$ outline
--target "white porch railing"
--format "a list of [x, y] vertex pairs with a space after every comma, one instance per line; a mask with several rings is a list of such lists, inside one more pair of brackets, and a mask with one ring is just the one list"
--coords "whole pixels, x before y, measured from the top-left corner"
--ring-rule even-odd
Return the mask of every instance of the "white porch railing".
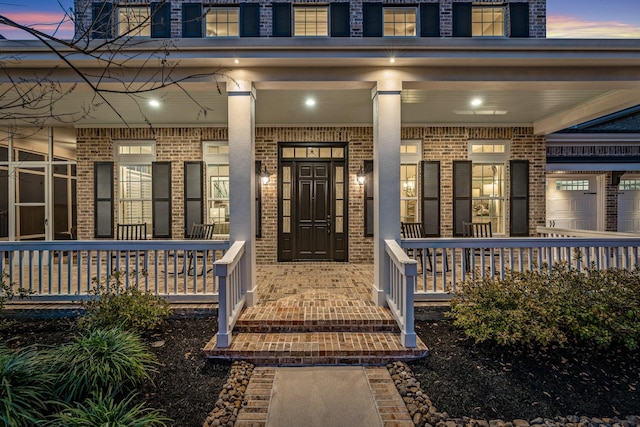
[[219, 348], [226, 348], [231, 344], [233, 328], [240, 315], [245, 303], [245, 294], [242, 288], [242, 270], [239, 266], [245, 253], [245, 241], [236, 241], [231, 247], [222, 259], [215, 262], [215, 273], [218, 278], [219, 288], [218, 327], [216, 346]]
[[545, 237], [585, 237], [601, 239], [602, 238], [606, 239], [619, 237], [622, 238], [640, 238], [640, 234], [636, 233], [616, 232], [597, 231], [577, 229], [567, 229], [547, 227], [537, 227], [536, 230], [539, 235]]
[[[566, 262], [578, 269], [593, 265], [597, 268], [622, 268], [631, 269], [640, 265], [640, 236], [638, 237], [542, 237], [520, 238], [445, 238], [401, 239], [401, 246], [405, 249], [414, 249], [413, 253], [422, 266], [416, 281], [414, 298], [418, 301], [439, 300], [448, 300], [458, 288], [458, 284], [467, 278], [479, 275], [503, 278], [507, 269], [517, 271], [551, 268], [554, 262]], [[419, 251], [415, 249], [422, 249], [422, 259], [416, 255]]]
[[229, 246], [229, 241], [167, 240], [124, 241], [90, 240], [86, 241], [58, 241], [0, 242], [0, 274], [8, 274], [8, 281], [16, 287], [23, 287], [34, 293], [29, 302], [47, 301], [72, 302], [87, 298], [98, 280], [103, 280], [115, 271], [128, 273], [120, 277], [126, 287], [134, 286], [167, 298], [173, 302], [218, 302], [218, 285], [213, 272], [214, 261], [222, 257]]
[[395, 240], [385, 240], [385, 257], [389, 259], [383, 262], [389, 262], [390, 267], [389, 286], [386, 295], [386, 300], [389, 307], [401, 330], [401, 342], [406, 347], [416, 347], [417, 340], [414, 328], [414, 291], [417, 261], [409, 258]]

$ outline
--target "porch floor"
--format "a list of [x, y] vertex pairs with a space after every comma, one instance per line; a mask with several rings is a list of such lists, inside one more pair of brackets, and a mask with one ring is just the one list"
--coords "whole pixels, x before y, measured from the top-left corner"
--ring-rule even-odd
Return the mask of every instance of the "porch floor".
[[420, 339], [416, 348], [406, 348], [401, 344], [399, 328], [389, 310], [375, 305], [370, 294], [373, 281], [373, 264], [313, 263], [297, 263], [292, 264], [265, 265], [257, 267], [257, 276], [259, 300], [257, 304], [244, 310], [234, 329], [234, 338], [229, 348], [216, 348], [216, 336], [205, 347], [205, 353], [210, 357], [247, 360], [259, 364], [294, 365], [335, 364], [382, 364], [389, 360], [407, 360], [425, 356], [429, 352]]

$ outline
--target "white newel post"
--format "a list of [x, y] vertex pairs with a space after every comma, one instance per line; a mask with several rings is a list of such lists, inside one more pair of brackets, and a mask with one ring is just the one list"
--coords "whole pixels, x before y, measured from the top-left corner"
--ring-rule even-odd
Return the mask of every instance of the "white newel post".
[[402, 82], [398, 80], [385, 80], [378, 82], [372, 93], [373, 99], [373, 118], [374, 188], [374, 279], [373, 300], [379, 305], [386, 305], [385, 295], [388, 289], [390, 268], [388, 257], [385, 256], [385, 239], [391, 239], [399, 241], [400, 235], [400, 159], [401, 137], [401, 96]]
[[230, 186], [230, 242], [245, 241], [245, 254], [241, 265], [242, 289], [246, 296], [246, 303], [249, 307], [257, 302], [255, 271], [255, 235], [256, 231], [255, 216], [255, 135], [254, 131], [255, 115], [255, 91], [250, 81], [229, 81], [227, 85], [228, 99], [228, 130]]

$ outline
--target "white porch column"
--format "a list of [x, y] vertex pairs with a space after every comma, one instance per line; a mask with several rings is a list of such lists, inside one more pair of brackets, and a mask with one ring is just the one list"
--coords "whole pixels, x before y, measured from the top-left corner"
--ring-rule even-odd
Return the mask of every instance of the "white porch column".
[[384, 240], [389, 239], [399, 240], [400, 236], [400, 159], [401, 137], [401, 96], [402, 82], [398, 80], [379, 81], [373, 91], [373, 111], [374, 193], [374, 278], [373, 300], [379, 305], [386, 305], [385, 295], [389, 284], [389, 275], [390, 267], [384, 256], [385, 249]]
[[246, 241], [244, 262], [241, 268], [243, 281], [242, 286], [246, 296], [246, 303], [249, 307], [257, 302], [255, 262], [255, 235], [256, 231], [255, 216], [255, 156], [254, 152], [255, 142], [255, 91], [250, 81], [229, 81], [227, 85], [228, 99], [228, 133], [229, 155], [230, 191], [230, 242], [241, 241]]

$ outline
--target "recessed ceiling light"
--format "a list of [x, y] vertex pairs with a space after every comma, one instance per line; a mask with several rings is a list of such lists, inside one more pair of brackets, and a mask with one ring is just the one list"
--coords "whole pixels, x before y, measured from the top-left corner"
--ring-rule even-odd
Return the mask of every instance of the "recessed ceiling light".
[[483, 101], [479, 98], [475, 98], [471, 101], [471, 105], [475, 107], [482, 105]]
[[316, 103], [316, 101], [314, 99], [310, 98], [308, 98], [305, 102], [306, 105], [310, 107], [315, 105]]
[[390, 63], [395, 63], [396, 59], [393, 57], [392, 56], [389, 60]]
[[160, 106], [160, 102], [157, 100], [153, 99], [149, 101], [149, 105], [152, 107], [157, 108]]
[[234, 59], [234, 63], [237, 64], [239, 63], [239, 59], [235, 58], [237, 59]]

